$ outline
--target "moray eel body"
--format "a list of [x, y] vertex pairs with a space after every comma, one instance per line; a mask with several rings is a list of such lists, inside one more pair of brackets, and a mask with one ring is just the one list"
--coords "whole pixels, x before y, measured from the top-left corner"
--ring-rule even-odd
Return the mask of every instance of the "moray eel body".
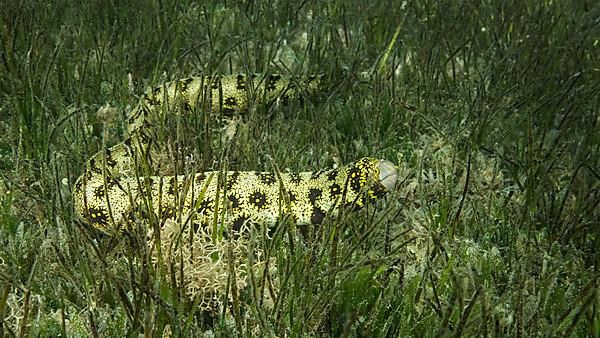
[[301, 95], [299, 88], [307, 92], [318, 89], [319, 77], [309, 77], [303, 80], [285, 79], [277, 75], [232, 76], [207, 76], [174, 81], [147, 92], [130, 114], [129, 125], [130, 139], [98, 153], [87, 161], [85, 172], [77, 180], [73, 190], [76, 214], [95, 228], [108, 233], [117, 231], [140, 216], [156, 219], [161, 223], [169, 219], [178, 219], [204, 226], [217, 221], [238, 230], [247, 222], [272, 226], [286, 214], [299, 225], [320, 224], [326, 216], [339, 213], [340, 208], [360, 208], [382, 197], [395, 186], [398, 175], [396, 168], [390, 161], [364, 158], [339, 168], [315, 172], [281, 173], [242, 171], [218, 172], [205, 172], [184, 176], [136, 176], [136, 162], [154, 150], [150, 131], [154, 113], [161, 109], [185, 112], [197, 107], [219, 114], [226, 115], [244, 111], [252, 101], [269, 104], [276, 100], [284, 103]]

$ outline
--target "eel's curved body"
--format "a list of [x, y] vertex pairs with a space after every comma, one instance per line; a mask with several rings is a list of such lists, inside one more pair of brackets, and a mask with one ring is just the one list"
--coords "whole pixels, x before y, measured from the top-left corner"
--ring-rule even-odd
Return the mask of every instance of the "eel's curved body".
[[246, 222], [274, 225], [283, 215], [289, 215], [299, 225], [321, 223], [327, 214], [336, 214], [341, 207], [360, 207], [383, 196], [394, 187], [399, 173], [390, 161], [364, 158], [339, 168], [314, 172], [280, 173], [245, 171], [217, 172], [203, 172], [186, 176], [137, 176], [136, 164], [152, 150], [152, 137], [148, 130], [152, 124], [153, 115], [159, 110], [190, 111], [194, 108], [207, 109], [212, 113], [226, 115], [245, 110], [252, 98], [267, 105], [277, 100], [284, 103], [301, 95], [301, 91], [317, 91], [320, 77], [314, 76], [301, 80], [272, 75], [195, 77], [171, 82], [147, 92], [130, 114], [129, 123], [130, 137], [125, 141], [94, 155], [87, 161], [85, 171], [77, 180], [73, 190], [76, 213], [97, 229], [110, 233], [122, 228], [125, 222], [132, 221], [144, 211], [161, 222], [171, 218], [190, 220], [195, 224], [211, 224], [215, 221], [230, 225], [237, 231]]

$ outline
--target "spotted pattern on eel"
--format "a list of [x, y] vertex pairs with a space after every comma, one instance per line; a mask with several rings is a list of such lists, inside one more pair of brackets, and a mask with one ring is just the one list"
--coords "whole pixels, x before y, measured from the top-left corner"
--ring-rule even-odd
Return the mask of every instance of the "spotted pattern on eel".
[[398, 174], [394, 165], [388, 161], [365, 157], [340, 168], [310, 172], [283, 173], [250, 171], [200, 172], [193, 175], [161, 176], [138, 176], [136, 166], [154, 150], [151, 130], [155, 113], [161, 109], [182, 113], [191, 111], [195, 108], [207, 109], [216, 116], [228, 116], [237, 112], [244, 112], [253, 98], [256, 103], [271, 104], [276, 101], [285, 104], [290, 100], [300, 98], [304, 92], [318, 91], [320, 80], [319, 75], [300, 79], [271, 75], [252, 75], [192, 77], [167, 83], [145, 93], [130, 115], [128, 128], [130, 137], [123, 142], [99, 152], [87, 161], [84, 172], [76, 181], [73, 192], [76, 214], [95, 228], [107, 233], [118, 231], [141, 215], [163, 221], [177, 218], [191, 221], [197, 225], [206, 225], [218, 221], [239, 230], [246, 222], [272, 226], [286, 214], [299, 225], [320, 224], [327, 215], [334, 216], [343, 208], [360, 208], [382, 197], [395, 186]]

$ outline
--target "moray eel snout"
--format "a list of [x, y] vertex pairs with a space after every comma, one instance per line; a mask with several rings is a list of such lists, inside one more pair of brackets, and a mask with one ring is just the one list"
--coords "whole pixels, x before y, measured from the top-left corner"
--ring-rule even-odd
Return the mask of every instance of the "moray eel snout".
[[388, 191], [392, 191], [395, 186], [397, 182], [398, 176], [398, 171], [394, 164], [387, 160], [381, 160], [379, 164], [379, 179], [381, 183], [386, 189]]

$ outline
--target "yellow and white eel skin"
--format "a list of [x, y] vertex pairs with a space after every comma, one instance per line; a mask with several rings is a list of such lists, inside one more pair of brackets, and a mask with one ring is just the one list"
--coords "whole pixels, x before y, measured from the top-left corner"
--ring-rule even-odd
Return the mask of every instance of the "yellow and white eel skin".
[[399, 175], [396, 168], [390, 161], [366, 157], [338, 168], [311, 172], [282, 173], [249, 171], [199, 172], [194, 175], [152, 176], [139, 176], [139, 166], [155, 149], [151, 129], [157, 111], [189, 112], [199, 108], [208, 110], [216, 116], [228, 116], [235, 113], [243, 113], [251, 102], [270, 104], [276, 101], [284, 104], [290, 100], [300, 98], [302, 93], [319, 91], [320, 77], [292, 78], [275, 75], [247, 75], [191, 77], [167, 83], [143, 94], [139, 103], [129, 114], [129, 136], [125, 141], [97, 153], [86, 162], [84, 172], [75, 183], [73, 193], [76, 214], [94, 228], [107, 233], [114, 233], [126, 228], [127, 222], [134, 222], [141, 217], [151, 218], [162, 223], [169, 219], [186, 220], [197, 226], [219, 223], [239, 230], [245, 223], [274, 226], [285, 214], [299, 225], [320, 224], [327, 215], [333, 217], [345, 208], [360, 208], [379, 199], [394, 188]]

